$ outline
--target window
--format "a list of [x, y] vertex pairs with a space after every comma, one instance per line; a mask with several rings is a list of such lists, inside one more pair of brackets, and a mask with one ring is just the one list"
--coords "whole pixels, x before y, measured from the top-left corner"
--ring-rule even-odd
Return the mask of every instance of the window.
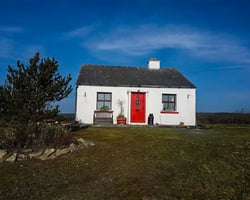
[[97, 95], [97, 110], [111, 110], [112, 100], [112, 93], [110, 93], [98, 92]]
[[176, 94], [162, 94], [162, 101], [163, 107], [163, 111], [176, 111]]

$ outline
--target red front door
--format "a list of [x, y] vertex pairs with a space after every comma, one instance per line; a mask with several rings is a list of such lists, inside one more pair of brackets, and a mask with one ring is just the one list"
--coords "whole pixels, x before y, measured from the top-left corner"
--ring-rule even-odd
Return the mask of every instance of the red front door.
[[145, 105], [146, 105], [145, 93], [136, 92], [132, 92], [131, 95], [131, 122], [136, 123], [145, 123]]

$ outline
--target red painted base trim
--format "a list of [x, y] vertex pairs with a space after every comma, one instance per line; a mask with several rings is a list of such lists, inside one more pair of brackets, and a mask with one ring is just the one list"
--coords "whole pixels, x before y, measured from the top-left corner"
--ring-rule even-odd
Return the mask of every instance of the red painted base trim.
[[179, 114], [179, 112], [173, 111], [161, 111], [162, 114]]

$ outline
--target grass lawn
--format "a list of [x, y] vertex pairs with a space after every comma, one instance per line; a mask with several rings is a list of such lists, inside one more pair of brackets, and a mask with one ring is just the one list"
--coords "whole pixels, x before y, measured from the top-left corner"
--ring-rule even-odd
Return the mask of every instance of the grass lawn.
[[12, 164], [8, 163], [0, 164], [0, 199], [73, 199], [135, 199], [148, 200], [167, 199], [171, 200], [180, 199], [250, 199], [250, 127], [217, 127], [209, 130], [139, 127], [129, 127], [97, 128], [93, 127], [74, 133], [78, 136], [93, 141], [97, 146], [48, 161], [40, 161], [34, 160]]

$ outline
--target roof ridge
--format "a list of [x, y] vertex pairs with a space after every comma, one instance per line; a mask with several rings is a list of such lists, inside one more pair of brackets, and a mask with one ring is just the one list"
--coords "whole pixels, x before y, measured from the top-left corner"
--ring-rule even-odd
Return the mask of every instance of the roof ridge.
[[98, 67], [105, 67], [116, 68], [120, 67], [119, 68], [121, 67], [126, 68], [133, 68], [144, 69], [148, 69], [153, 71], [162, 70], [166, 70], [164, 69], [171, 70], [171, 69], [174, 70], [179, 71], [175, 68], [177, 67], [165, 67], [155, 70], [157, 69], [149, 69], [148, 66], [136, 66], [120, 65], [112, 65], [96, 64], [83, 64], [80, 66], [85, 67], [83, 66]]
[[86, 66], [101, 67], [124, 67], [129, 68], [127, 67], [132, 68], [145, 68], [142, 66], [132, 66], [118, 65], [111, 65], [97, 64], [82, 64], [82, 66]]

